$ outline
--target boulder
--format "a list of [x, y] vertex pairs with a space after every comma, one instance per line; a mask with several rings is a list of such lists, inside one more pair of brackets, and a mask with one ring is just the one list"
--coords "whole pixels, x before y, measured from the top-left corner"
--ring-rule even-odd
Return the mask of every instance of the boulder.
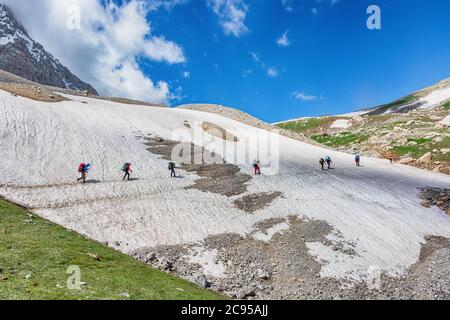
[[411, 163], [415, 161], [413, 158], [409, 157], [401, 159], [397, 162], [400, 164], [406, 164], [406, 165]]
[[200, 273], [197, 273], [193, 278], [193, 282], [203, 289], [207, 289], [207, 288], [211, 287], [211, 285], [208, 281], [204, 274]]
[[253, 286], [244, 286], [240, 291], [237, 296], [238, 299], [244, 299], [248, 297], [254, 297], [256, 294], [256, 288]]
[[270, 273], [264, 270], [260, 269], [258, 269], [257, 272], [258, 279], [259, 278], [263, 280], [267, 280], [270, 279], [271, 276]]
[[165, 271], [171, 271], [173, 268], [173, 263], [167, 259], [165, 258], [163, 258], [158, 262], [157, 267]]
[[422, 203], [421, 201], [421, 205], [426, 208], [431, 208], [431, 204], [427, 201], [423, 201]]
[[433, 157], [431, 152], [429, 152], [427, 153], [418, 159], [417, 162], [422, 163], [424, 164], [429, 163], [432, 161]]

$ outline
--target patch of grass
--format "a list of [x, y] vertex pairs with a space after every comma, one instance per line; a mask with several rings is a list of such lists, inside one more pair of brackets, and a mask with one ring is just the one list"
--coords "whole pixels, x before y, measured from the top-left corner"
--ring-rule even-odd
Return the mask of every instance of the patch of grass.
[[415, 142], [419, 145], [421, 145], [432, 142], [432, 139], [426, 138], [422, 138], [414, 139], [410, 138], [406, 140], [409, 142]]
[[418, 158], [425, 154], [427, 152], [423, 152], [419, 147], [415, 145], [415, 146], [406, 145], [404, 146], [394, 146], [392, 151], [396, 154], [400, 156], [410, 156], [414, 158]]
[[378, 127], [379, 130], [391, 130], [398, 126], [399, 128], [407, 123], [407, 121], [394, 121], [396, 122], [392, 122], [384, 124], [383, 125]]
[[316, 135], [312, 137], [315, 141], [325, 145], [329, 147], [343, 147], [363, 142], [368, 140], [370, 136], [356, 133], [347, 132], [333, 135]]
[[446, 110], [450, 110], [450, 101], [449, 101], [445, 103], [442, 107]]
[[[431, 139], [420, 138], [422, 139], [408, 139], [408, 141], [413, 141], [417, 142], [417, 145], [393, 146], [393, 152], [400, 156], [410, 156], [417, 159], [429, 152], [431, 152], [434, 150], [440, 150], [446, 148], [450, 148], [450, 138], [446, 138], [441, 142], [433, 143]], [[436, 161], [450, 162], [450, 153], [446, 154], [437, 153], [433, 153], [434, 159]]]
[[[450, 149], [450, 138], [444, 138], [442, 142], [436, 143], [431, 145], [431, 150], [435, 149], [439, 150], [444, 149]], [[450, 153], [445, 154], [439, 153], [435, 155], [434, 160], [437, 161], [447, 162], [450, 163]]]
[[295, 121], [276, 125], [280, 128], [288, 130], [295, 132], [302, 133], [309, 130], [314, 129], [320, 126], [321, 122], [319, 118], [310, 118], [312, 119], [308, 119], [299, 121]]
[[[177, 300], [200, 299], [219, 299], [224, 298], [216, 294], [202, 289], [193, 284], [183, 280], [159, 271], [126, 255], [95, 242], [38, 217], [32, 216], [22, 208], [0, 199], [0, 300], [9, 299], [56, 299], [60, 300], [73, 299], [124, 299], [121, 294], [128, 293], [131, 299], [166, 299]], [[81, 281], [85, 283], [80, 290], [68, 290], [67, 285], [69, 274], [66, 273], [69, 266], [79, 266], [81, 273]]]

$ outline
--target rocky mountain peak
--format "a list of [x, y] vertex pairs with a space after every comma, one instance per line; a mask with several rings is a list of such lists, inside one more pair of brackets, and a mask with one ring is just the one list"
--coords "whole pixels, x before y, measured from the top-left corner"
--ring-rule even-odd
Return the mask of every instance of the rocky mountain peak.
[[17, 75], [29, 80], [46, 85], [74, 90], [87, 91], [92, 94], [97, 94], [97, 91], [90, 85], [82, 81], [67, 68], [60, 63], [51, 53], [47, 52], [43, 46], [31, 38], [21, 23], [17, 21], [13, 14], [4, 4], [0, 2], [0, 68], [6, 71]]

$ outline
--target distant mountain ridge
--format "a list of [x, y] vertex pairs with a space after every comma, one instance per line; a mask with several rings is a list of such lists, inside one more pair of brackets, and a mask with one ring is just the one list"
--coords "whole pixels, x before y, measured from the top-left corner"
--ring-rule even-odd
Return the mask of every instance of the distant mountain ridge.
[[325, 115], [314, 117], [303, 117], [281, 121], [271, 124], [276, 125], [280, 125], [292, 122], [314, 118], [329, 117], [354, 117], [368, 115], [366, 116], [384, 115], [404, 113], [407, 113], [414, 110], [431, 110], [444, 104], [448, 101], [450, 101], [450, 78], [447, 78], [433, 85], [420, 90], [389, 103], [369, 108], [360, 109], [346, 114], [330, 115], [323, 114]]
[[0, 2], [0, 69], [1, 69], [29, 80], [45, 85], [75, 90], [86, 91], [91, 94], [98, 95], [97, 91], [89, 84], [82, 81], [76, 76], [66, 67], [61, 64], [51, 53], [47, 52], [43, 46], [31, 38], [21, 23], [17, 21], [13, 14], [4, 4]]

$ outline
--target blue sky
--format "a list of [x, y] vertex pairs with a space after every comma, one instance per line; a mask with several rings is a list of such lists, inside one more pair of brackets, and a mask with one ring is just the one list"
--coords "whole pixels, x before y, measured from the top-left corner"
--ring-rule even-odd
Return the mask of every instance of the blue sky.
[[[400, 0], [341, 0], [333, 4], [328, 0], [292, 0], [292, 11], [287, 11], [280, 0], [247, 0], [248, 9], [245, 21], [248, 31], [238, 37], [224, 33], [217, 19], [204, 2], [192, 0], [168, 10], [152, 12], [148, 15], [155, 33], [164, 33], [168, 38], [182, 45], [187, 61], [180, 65], [156, 64], [146, 59], [139, 60], [144, 72], [155, 78], [168, 79], [172, 88], [182, 87], [181, 98], [173, 104], [197, 102], [218, 103], [238, 108], [269, 122], [304, 116], [341, 113], [388, 102], [450, 76], [450, 1]], [[369, 30], [366, 26], [366, 9], [372, 3], [381, 7], [382, 30]], [[280, 46], [275, 42], [286, 30], [290, 46]], [[266, 74], [269, 67], [277, 68], [278, 76], [271, 77]], [[250, 53], [257, 53], [262, 64], [255, 62]], [[190, 78], [183, 78], [183, 72], [189, 72]], [[294, 93], [304, 93], [304, 99]]]

